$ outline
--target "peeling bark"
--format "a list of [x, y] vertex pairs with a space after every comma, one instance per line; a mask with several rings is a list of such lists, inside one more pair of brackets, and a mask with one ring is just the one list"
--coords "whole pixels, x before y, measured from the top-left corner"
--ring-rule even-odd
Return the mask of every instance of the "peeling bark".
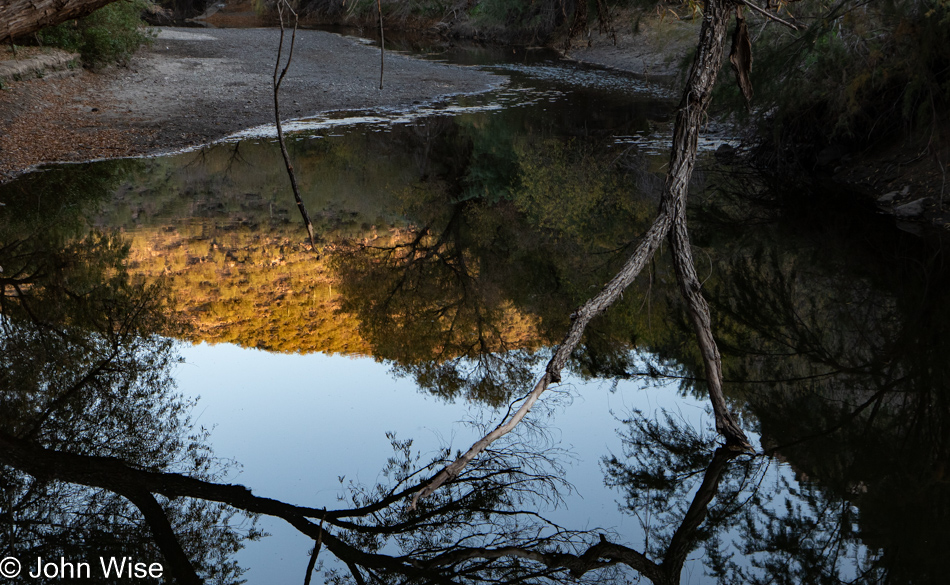
[[752, 48], [747, 26], [742, 13], [742, 5], [736, 5], [736, 27], [733, 35], [732, 44], [729, 60], [736, 75], [737, 81], [746, 103], [746, 107], [750, 107], [753, 94], [753, 89], [750, 77], [752, 66]]

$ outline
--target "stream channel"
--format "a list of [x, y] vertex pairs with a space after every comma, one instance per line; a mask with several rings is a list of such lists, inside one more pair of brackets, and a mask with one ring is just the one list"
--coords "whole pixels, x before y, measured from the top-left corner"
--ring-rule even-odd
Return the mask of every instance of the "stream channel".
[[[406, 498], [364, 514], [358, 510], [428, 476], [426, 464], [465, 449], [532, 387], [577, 307], [614, 274], [655, 214], [669, 148], [672, 96], [648, 80], [556, 59], [543, 53], [508, 49], [427, 56], [489, 69], [508, 80], [494, 91], [395, 110], [335, 113], [287, 122], [289, 148], [320, 242], [310, 250], [271, 128], [259, 128], [202, 149], [165, 156], [46, 167], [0, 187], [0, 259], [4, 287], [0, 429], [49, 449], [121, 459], [140, 469], [177, 472], [249, 487], [258, 495], [308, 507], [355, 510], [330, 527], [312, 582], [401, 582], [800, 583], [936, 583], [949, 575], [950, 529], [950, 275], [945, 240], [908, 233], [838, 186], [777, 182], [712, 153], [729, 138], [706, 134], [691, 194], [690, 216], [694, 253], [723, 357], [727, 396], [760, 455], [718, 450], [696, 345], [665, 251], [606, 314], [592, 322], [561, 383], [543, 397], [523, 426], [479, 459], [455, 484], [409, 510]], [[34, 567], [36, 558], [82, 561], [108, 555], [163, 562], [136, 510], [114, 492], [29, 476], [8, 465], [2, 469], [1, 552]], [[314, 540], [283, 521], [263, 515], [254, 522], [203, 500], [158, 498], [193, 565], [209, 583], [231, 583], [239, 573], [252, 585], [303, 583]], [[603, 541], [617, 545], [611, 554], [580, 556]], [[578, 554], [573, 566], [554, 553]]]

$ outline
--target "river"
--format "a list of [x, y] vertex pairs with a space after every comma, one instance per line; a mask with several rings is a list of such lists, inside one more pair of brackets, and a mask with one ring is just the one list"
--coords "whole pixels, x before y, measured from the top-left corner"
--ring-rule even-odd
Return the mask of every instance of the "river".
[[[138, 469], [177, 472], [250, 487], [256, 495], [320, 509], [363, 509], [433, 472], [424, 466], [467, 448], [531, 388], [569, 323], [571, 313], [616, 271], [654, 215], [668, 155], [672, 96], [647, 79], [558, 60], [540, 51], [459, 51], [431, 57], [485, 68], [506, 80], [496, 91], [405, 108], [333, 113], [286, 122], [291, 156], [320, 241], [310, 250], [270, 127], [254, 128], [214, 145], [166, 156], [47, 167], [1, 187], [0, 266], [4, 267], [2, 432], [53, 450], [122, 459]], [[526, 426], [505, 439], [452, 487], [411, 511], [403, 499], [372, 512], [333, 516], [313, 582], [410, 582], [571, 582], [575, 578], [618, 583], [644, 578], [655, 583], [932, 583], [946, 574], [948, 496], [950, 309], [945, 240], [908, 233], [839, 187], [814, 180], [790, 185], [736, 164], [723, 144], [736, 144], [712, 124], [703, 138], [689, 213], [698, 271], [712, 309], [730, 403], [758, 452], [742, 455], [718, 448], [696, 346], [668, 260], [662, 253], [608, 314], [592, 322], [562, 381], [530, 414]], [[159, 563], [163, 560], [133, 508], [113, 492], [41, 478], [3, 467], [3, 552], [29, 565], [35, 557], [83, 560], [106, 554]], [[251, 585], [303, 582], [314, 540], [288, 523], [265, 515], [253, 521], [215, 504], [180, 497], [161, 501], [187, 555], [207, 582], [232, 582], [241, 572]]]

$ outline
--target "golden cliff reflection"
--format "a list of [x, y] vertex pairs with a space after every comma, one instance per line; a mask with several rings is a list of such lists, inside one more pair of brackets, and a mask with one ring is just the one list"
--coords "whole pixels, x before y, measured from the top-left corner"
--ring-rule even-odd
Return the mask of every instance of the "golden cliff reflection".
[[525, 377], [538, 349], [554, 344], [573, 305], [613, 267], [654, 204], [646, 197], [631, 195], [623, 180], [632, 175], [643, 185], [653, 179], [646, 160], [626, 156], [618, 165], [615, 154], [579, 139], [567, 143], [515, 135], [507, 123], [476, 116], [472, 119], [436, 118], [405, 128], [394, 128], [385, 141], [371, 133], [301, 138], [291, 143], [320, 242], [316, 254], [305, 245], [282, 184], [285, 178], [266, 169], [277, 168], [272, 145], [254, 142], [219, 146], [181, 156], [174, 164], [159, 159], [142, 165], [118, 189], [113, 205], [99, 220], [109, 225], [124, 225], [131, 239], [130, 270], [151, 279], [163, 279], [171, 289], [176, 311], [192, 326], [188, 339], [213, 343], [226, 342], [270, 351], [362, 355], [392, 361], [419, 377], [442, 377], [444, 387], [467, 385], [431, 368], [430, 363], [520, 352], [516, 363], [472, 365], [504, 377], [464, 387], [464, 393], [486, 397], [505, 382]]

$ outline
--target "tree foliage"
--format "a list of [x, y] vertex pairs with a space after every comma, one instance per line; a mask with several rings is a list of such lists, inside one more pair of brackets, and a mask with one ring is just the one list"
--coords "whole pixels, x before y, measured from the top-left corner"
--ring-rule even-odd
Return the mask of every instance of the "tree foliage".
[[950, 98], [950, 46], [946, 41], [946, 31], [950, 23], [950, 5], [944, 0], [862, 2], [805, 0], [785, 6], [803, 30], [792, 32], [774, 23], [765, 23], [752, 40], [756, 63], [753, 76], [756, 89], [755, 108], [770, 120], [763, 129], [764, 138], [773, 142], [783, 157], [807, 160], [829, 143], [867, 145], [896, 132], [945, 124]]
[[42, 30], [37, 34], [37, 38], [44, 44], [80, 53], [83, 62], [87, 67], [96, 68], [115, 63], [125, 64], [139, 47], [150, 42], [153, 38], [140, 16], [149, 4], [146, 0], [123, 0], [111, 3], [85, 17], [75, 20], [70, 20]]

